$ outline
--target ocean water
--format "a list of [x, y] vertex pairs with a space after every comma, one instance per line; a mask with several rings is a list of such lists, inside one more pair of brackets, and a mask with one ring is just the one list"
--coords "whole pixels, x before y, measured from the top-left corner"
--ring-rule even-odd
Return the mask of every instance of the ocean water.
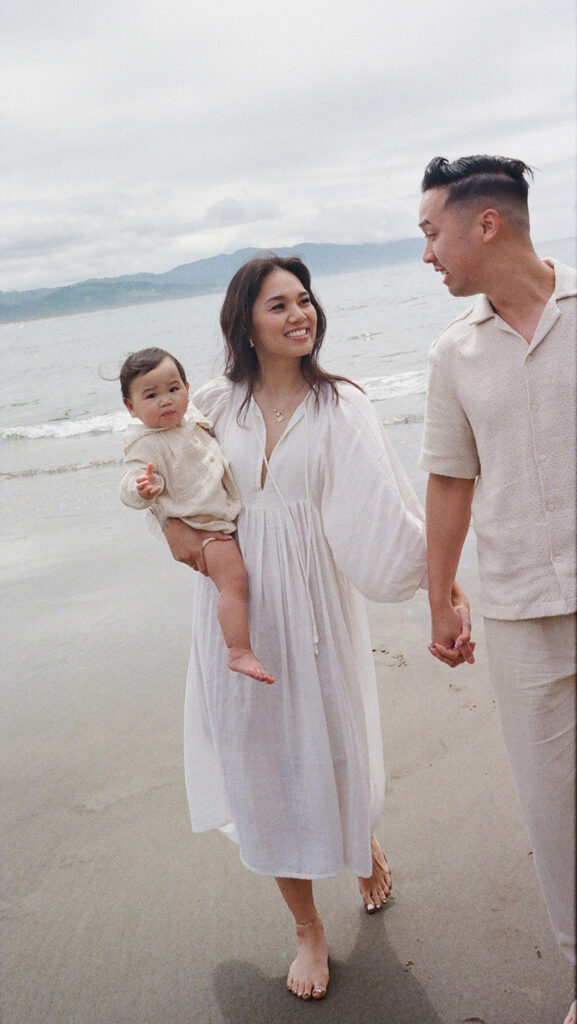
[[[223, 353], [218, 317], [223, 295], [215, 294], [182, 300], [0, 326], [0, 348], [3, 371], [0, 387], [0, 476], [4, 509], [23, 516], [34, 504], [34, 488], [40, 477], [76, 475], [76, 491], [90, 491], [97, 468], [121, 465], [122, 432], [129, 418], [120, 400], [118, 381], [114, 379], [127, 352], [156, 344], [175, 353], [185, 365], [192, 389], [222, 371]], [[360, 381], [377, 408], [413, 481], [423, 490], [415, 468], [425, 403], [428, 348], [438, 333], [471, 303], [469, 299], [452, 299], [430, 267], [418, 262], [354, 273], [317, 278], [312, 284], [327, 313], [328, 327], [321, 360], [325, 368]], [[574, 242], [570, 239], [540, 246], [541, 253], [573, 263]]]

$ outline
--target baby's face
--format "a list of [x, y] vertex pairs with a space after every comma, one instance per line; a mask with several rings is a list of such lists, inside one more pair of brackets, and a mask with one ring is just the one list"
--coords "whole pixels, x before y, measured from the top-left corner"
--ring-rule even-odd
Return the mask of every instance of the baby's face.
[[129, 409], [131, 416], [139, 418], [148, 428], [159, 428], [179, 425], [188, 407], [188, 384], [184, 383], [174, 362], [166, 356], [156, 368], [133, 379], [130, 388], [130, 398], [125, 400], [125, 405]]

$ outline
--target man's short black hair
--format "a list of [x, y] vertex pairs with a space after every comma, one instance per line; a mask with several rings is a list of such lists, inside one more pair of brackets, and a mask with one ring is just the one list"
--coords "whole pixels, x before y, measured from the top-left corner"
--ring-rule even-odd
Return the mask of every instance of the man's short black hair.
[[460, 158], [451, 162], [443, 157], [435, 157], [430, 161], [425, 170], [421, 185], [422, 193], [437, 187], [448, 187], [446, 206], [462, 201], [482, 199], [488, 201], [497, 199], [512, 200], [526, 210], [529, 183], [527, 179], [534, 177], [532, 168], [522, 161], [501, 156], [475, 155]]

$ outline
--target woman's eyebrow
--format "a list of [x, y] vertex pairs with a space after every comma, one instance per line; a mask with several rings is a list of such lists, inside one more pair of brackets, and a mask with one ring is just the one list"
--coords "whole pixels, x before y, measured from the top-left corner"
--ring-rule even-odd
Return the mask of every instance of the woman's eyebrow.
[[[285, 300], [287, 295], [281, 294], [282, 295], [271, 296], [265, 300], [265, 303], [271, 302], [275, 302], [281, 300]], [[308, 296], [309, 293], [303, 289], [304, 290], [298, 293], [298, 297], [300, 298], [304, 296]]]

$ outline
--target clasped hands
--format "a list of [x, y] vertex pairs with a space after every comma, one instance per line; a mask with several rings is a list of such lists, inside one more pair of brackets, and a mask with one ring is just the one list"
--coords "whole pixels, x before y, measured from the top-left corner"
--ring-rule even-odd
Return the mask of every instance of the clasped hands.
[[464, 663], [473, 664], [475, 660], [474, 656], [475, 642], [470, 640], [471, 628], [470, 609], [468, 600], [464, 592], [455, 581], [451, 593], [451, 603], [442, 608], [432, 609], [432, 640], [428, 647], [431, 654], [440, 661], [452, 668]]

